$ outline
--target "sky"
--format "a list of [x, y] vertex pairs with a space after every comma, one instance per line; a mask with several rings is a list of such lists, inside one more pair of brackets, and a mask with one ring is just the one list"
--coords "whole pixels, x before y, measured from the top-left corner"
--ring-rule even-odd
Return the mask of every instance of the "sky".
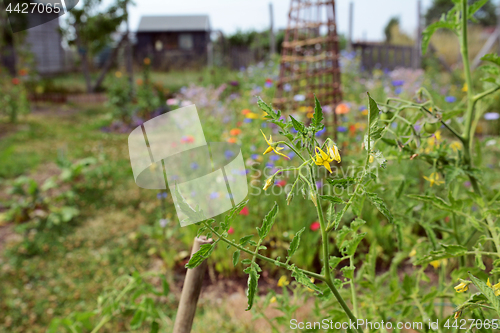
[[[208, 14], [213, 29], [221, 30], [226, 34], [235, 33], [238, 29], [247, 30], [251, 29], [262, 30], [268, 28], [270, 19], [269, 12], [269, 3], [273, 3], [275, 28], [285, 28], [287, 24], [290, 0], [180, 0], [175, 1], [167, 0], [135, 0], [136, 5], [129, 9], [130, 16], [130, 28], [135, 31], [139, 25], [140, 17], [144, 15]], [[401, 25], [403, 30], [413, 36], [416, 32], [417, 22], [417, 0], [336, 0], [337, 26], [338, 32], [347, 34], [348, 24], [349, 2], [354, 2], [354, 23], [353, 40], [381, 41], [384, 37], [383, 30], [390, 18], [396, 16], [400, 18]], [[423, 12], [430, 6], [433, 0], [422, 0]], [[104, 0], [106, 4], [112, 0]]]

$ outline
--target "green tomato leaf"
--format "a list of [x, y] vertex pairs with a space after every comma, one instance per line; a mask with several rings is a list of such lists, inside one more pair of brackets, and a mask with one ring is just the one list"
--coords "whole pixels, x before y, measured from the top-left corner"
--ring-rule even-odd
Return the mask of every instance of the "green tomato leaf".
[[316, 286], [309, 278], [294, 265], [293, 265], [288, 268], [292, 271], [292, 272], [291, 276], [294, 277], [297, 282], [305, 286], [306, 287], [311, 289], [321, 294], [323, 293], [321, 289]]
[[275, 202], [274, 206], [273, 207], [265, 217], [261, 228], [257, 227], [257, 232], [258, 230], [259, 237], [261, 240], [265, 238], [268, 234], [274, 222], [276, 216], [279, 210], [277, 203]]
[[240, 245], [244, 246], [249, 243], [249, 242], [253, 236], [254, 235], [249, 235], [242, 237], [239, 241]]
[[236, 250], [233, 254], [233, 266], [236, 266], [238, 263], [240, 256], [240, 252], [241, 252], [240, 250]]
[[290, 258], [294, 255], [298, 248], [299, 247], [301, 234], [304, 232], [305, 228], [304, 226], [303, 228], [296, 233], [292, 241], [288, 250], [288, 258]]
[[246, 310], [247, 311], [251, 309], [253, 305], [256, 293], [257, 293], [258, 287], [258, 280], [260, 276], [257, 272], [257, 270], [252, 266], [248, 267], [250, 268], [248, 272], [249, 276], [248, 281], [247, 298], [248, 302], [248, 306]]
[[333, 195], [320, 195], [320, 198], [328, 201], [334, 204], [339, 203], [344, 203], [344, 202], [341, 198], [332, 196]]
[[491, 306], [495, 309], [498, 314], [500, 314], [500, 297], [495, 296], [495, 292], [489, 287], [485, 283], [474, 276], [469, 272], [469, 276], [472, 282], [479, 290], [488, 300], [489, 301]]
[[202, 244], [197, 252], [193, 254], [189, 261], [185, 266], [187, 268], [191, 269], [196, 267], [200, 265], [204, 260], [208, 258], [213, 251], [216, 243], [212, 243], [214, 244]]
[[267, 104], [259, 97], [258, 101], [257, 102], [258, 106], [268, 115], [264, 118], [275, 120], [279, 120], [281, 113], [279, 110], [276, 112], [273, 111], [272, 107]]
[[393, 217], [391, 213], [387, 207], [385, 203], [378, 195], [374, 193], [366, 192], [366, 195], [368, 198], [383, 215], [387, 218], [390, 223], [393, 223]]
[[306, 134], [306, 130], [305, 125], [301, 122], [297, 120], [290, 115], [291, 120], [294, 128], [296, 130], [300, 133], [304, 135]]
[[315, 105], [314, 114], [312, 120], [312, 125], [315, 129], [319, 130], [323, 129], [324, 126], [322, 122], [324, 118], [322, 108], [319, 101], [315, 95]]

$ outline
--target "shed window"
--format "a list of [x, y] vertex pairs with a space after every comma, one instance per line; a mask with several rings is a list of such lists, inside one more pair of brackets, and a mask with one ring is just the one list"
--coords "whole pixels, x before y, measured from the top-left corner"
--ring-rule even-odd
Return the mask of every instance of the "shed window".
[[182, 49], [188, 50], [193, 49], [193, 35], [191, 34], [179, 34], [179, 47]]

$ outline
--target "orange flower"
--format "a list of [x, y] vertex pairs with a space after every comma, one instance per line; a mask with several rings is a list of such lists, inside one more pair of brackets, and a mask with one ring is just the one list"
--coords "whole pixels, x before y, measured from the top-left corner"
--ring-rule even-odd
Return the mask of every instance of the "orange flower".
[[13, 78], [12, 80], [12, 84], [17, 85], [21, 82], [20, 81], [18, 78]]
[[151, 61], [150, 59], [146, 57], [145, 59], [144, 57], [144, 64], [146, 65], [150, 65]]
[[232, 129], [230, 131], [230, 135], [232, 136], [236, 136], [240, 134], [241, 134], [241, 129], [237, 128]]
[[227, 141], [230, 143], [236, 143], [237, 141], [238, 140], [234, 137], [229, 137]]
[[137, 79], [136, 81], [137, 85], [142, 85], [143, 84], [143, 80], [141, 79]]
[[247, 109], [244, 109], [241, 111], [243, 115], [248, 115], [246, 114], [251, 113], [251, 110]]
[[19, 71], [19, 75], [24, 76], [28, 74], [28, 71], [26, 69], [22, 69], [20, 70]]
[[350, 110], [349, 106], [347, 104], [343, 103], [342, 103], [336, 106], [335, 113], [338, 114], [345, 114], [349, 112]]

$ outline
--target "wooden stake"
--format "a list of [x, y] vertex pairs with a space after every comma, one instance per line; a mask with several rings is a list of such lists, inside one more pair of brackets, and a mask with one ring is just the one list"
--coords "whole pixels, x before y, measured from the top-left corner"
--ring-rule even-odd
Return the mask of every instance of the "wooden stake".
[[[176, 319], [175, 320], [173, 333], [187, 333], [191, 332], [192, 325], [196, 310], [197, 304], [201, 289], [203, 278], [205, 274], [207, 266], [207, 261], [205, 260], [202, 264], [192, 269], [188, 269], [186, 275], [180, 298]], [[212, 243], [212, 239], [207, 239], [203, 236], [199, 238], [195, 237], [192, 249], [191, 256], [200, 249], [201, 245], [209, 243]]]

